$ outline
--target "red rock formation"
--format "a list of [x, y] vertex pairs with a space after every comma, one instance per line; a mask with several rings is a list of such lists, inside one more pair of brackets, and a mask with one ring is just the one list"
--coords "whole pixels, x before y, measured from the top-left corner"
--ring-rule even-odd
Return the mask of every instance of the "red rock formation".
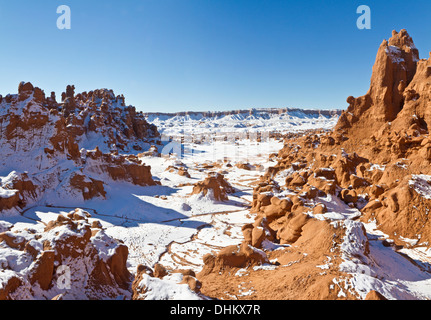
[[[103, 89], [75, 95], [75, 86], [68, 86], [62, 97], [63, 103], [57, 103], [54, 94], [47, 98], [42, 90], [29, 83], [21, 82], [19, 86], [17, 95], [9, 95], [0, 101], [0, 138], [2, 142], [0, 149], [2, 156], [0, 163], [2, 167], [16, 177], [13, 181], [7, 177], [0, 178], [0, 211], [24, 208], [29, 202], [36, 201], [59, 186], [63, 189], [59, 197], [69, 198], [73, 196], [66, 190], [74, 190], [82, 195], [83, 201], [98, 197], [105, 198], [104, 182], [112, 181], [126, 181], [139, 186], [155, 185], [151, 173], [151, 168], [136, 157], [126, 153], [136, 153], [151, 147], [159, 135], [155, 127], [147, 123], [142, 113], [136, 112], [135, 108], [125, 105], [123, 96], [115, 96], [112, 90]], [[94, 146], [93, 150], [87, 149]]]
[[347, 100], [349, 106], [345, 112], [343, 112], [335, 129], [343, 129], [347, 132], [361, 133], [359, 139], [370, 137], [374, 129], [378, 128], [385, 123], [394, 120], [403, 107], [405, 99], [403, 95], [406, 87], [410, 84], [416, 72], [416, 66], [419, 59], [419, 53], [407, 32], [404, 29], [399, 32], [393, 31], [392, 36], [389, 40], [384, 40], [380, 46], [373, 69], [370, 88], [366, 95], [358, 98], [349, 97]]
[[18, 207], [19, 208], [24, 208], [26, 204], [27, 199], [35, 199], [37, 196], [37, 192], [36, 187], [30, 179], [26, 173], [20, 174], [16, 172], [11, 172], [8, 176], [0, 179], [0, 212], [6, 210]]
[[[66, 99], [61, 107], [63, 110], [67, 109], [65, 118], [69, 129], [74, 137], [79, 141], [85, 139], [93, 134], [97, 134], [104, 137], [103, 145], [99, 145], [99, 148], [109, 150], [114, 147], [115, 149], [126, 152], [142, 151], [149, 148], [148, 143], [159, 136], [156, 126], [147, 123], [142, 112], [137, 112], [133, 106], [126, 106], [124, 96], [116, 96], [112, 90], [104, 89], [81, 93], [75, 96], [74, 89], [68, 89], [64, 95]], [[68, 99], [72, 101], [68, 103]]]
[[[29, 232], [17, 229], [12, 232], [0, 233], [0, 239], [5, 241], [7, 247], [1, 249], [10, 251], [9, 255], [26, 257], [31, 263], [25, 270], [15, 270], [16, 264], [4, 266], [9, 272], [7, 283], [0, 286], [0, 299], [27, 299], [31, 297], [37, 299], [46, 298], [50, 299], [60, 291], [69, 299], [92, 299], [115, 298], [125, 292], [131, 283], [131, 276], [127, 269], [128, 250], [126, 246], [106, 235], [104, 231], [95, 225], [90, 225], [88, 220], [90, 214], [78, 209], [66, 215], [59, 215], [57, 219], [49, 222], [43, 232]], [[62, 273], [60, 269], [67, 267], [67, 277], [70, 287], [66, 289], [60, 284]]]
[[219, 251], [217, 255], [209, 254], [204, 257], [204, 261], [205, 265], [202, 271], [198, 276], [201, 278], [212, 273], [217, 273], [233, 268], [242, 268], [250, 266], [257, 265], [268, 262], [267, 256], [264, 252], [252, 247], [244, 241], [241, 245], [227, 247]]
[[[429, 127], [431, 123], [431, 116], [428, 105], [430, 94], [431, 58], [419, 60], [419, 54], [411, 38], [404, 29], [398, 33], [394, 31], [392, 36], [388, 41], [384, 41], [379, 50], [373, 72], [370, 90], [366, 96], [356, 99], [350, 99], [350, 105], [344, 117], [340, 118], [336, 131], [343, 132], [344, 140], [341, 144], [346, 150], [359, 152], [372, 163], [380, 164], [383, 170], [376, 170], [372, 173], [365, 165], [357, 174], [370, 185], [370, 200], [363, 210], [366, 220], [374, 216], [382, 230], [388, 234], [414, 238], [420, 235], [422, 242], [431, 240], [426, 231], [428, 223], [419, 218], [420, 213], [426, 211], [427, 194], [415, 192], [414, 183], [427, 185], [428, 176], [420, 178], [416, 175], [431, 175], [430, 160]], [[353, 114], [353, 118], [349, 119], [348, 113]], [[418, 218], [423, 224], [416, 223]]]
[[176, 173], [181, 176], [183, 176], [189, 178], [191, 177], [189, 173], [187, 168], [184, 166], [170, 166], [165, 170], [174, 173]]
[[200, 194], [207, 195], [210, 190], [215, 201], [228, 201], [228, 194], [234, 192], [233, 187], [225, 180], [223, 175], [219, 173], [210, 173], [207, 178], [203, 181], [198, 183], [194, 186], [192, 194]]
[[[180, 281], [176, 284], [179, 286], [175, 288], [175, 284], [169, 284], [173, 286], [171, 294], [175, 295], [176, 289], [183, 285], [187, 285], [193, 296], [193, 292], [197, 298], [200, 294], [200, 290], [202, 285], [192, 270], [168, 270], [163, 266], [157, 263], [154, 267], [154, 271], [150, 268], [141, 264], [137, 268], [135, 279], [132, 284], [132, 300], [144, 300], [147, 296], [148, 292], [158, 290], [151, 287], [151, 282], [157, 283], [161, 283], [166, 276], [175, 274], [179, 275]], [[162, 297], [166, 295], [166, 293], [162, 293]], [[150, 287], [146, 286], [150, 284]]]

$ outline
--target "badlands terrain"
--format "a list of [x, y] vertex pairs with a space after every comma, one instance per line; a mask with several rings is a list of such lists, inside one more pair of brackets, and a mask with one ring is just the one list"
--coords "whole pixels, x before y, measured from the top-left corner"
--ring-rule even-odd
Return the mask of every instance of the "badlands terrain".
[[428, 105], [431, 99], [431, 59], [419, 59], [419, 53], [406, 30], [401, 30], [382, 42], [378, 50], [369, 90], [363, 97], [347, 97], [348, 109], [343, 110], [256, 109], [220, 112], [143, 113], [126, 104], [124, 97], [106, 89], [76, 94], [74, 86], [68, 86], [60, 98], [26, 82], [19, 83], [18, 93], [0, 97], [0, 300], [86, 299], [187, 300], [223, 299], [228, 300], [385, 300], [431, 299], [431, 226], [428, 218], [431, 201], [431, 140], [428, 129], [431, 119]]

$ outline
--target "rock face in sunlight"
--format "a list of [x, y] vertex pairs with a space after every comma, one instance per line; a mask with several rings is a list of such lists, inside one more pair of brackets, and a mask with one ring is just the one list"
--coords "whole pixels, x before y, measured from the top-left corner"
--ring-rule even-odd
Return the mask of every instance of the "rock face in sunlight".
[[[383, 41], [378, 51], [372, 74], [370, 89], [364, 96], [358, 98], [350, 97], [347, 100], [349, 106], [345, 112], [343, 112], [336, 127], [350, 133], [352, 139], [356, 135], [355, 139], [368, 139], [377, 131], [382, 127], [395, 120], [406, 105], [410, 105], [412, 100], [417, 100], [419, 97], [415, 84], [420, 78], [423, 85], [424, 84], [423, 73], [426, 73], [426, 67], [427, 63], [424, 61], [419, 62], [419, 53], [407, 31], [403, 29], [399, 32], [393, 31], [392, 37], [388, 40]], [[419, 72], [416, 71], [419, 65], [423, 66]], [[406, 129], [414, 123], [410, 123]]]
[[144, 151], [149, 149], [148, 142], [159, 135], [156, 126], [148, 123], [141, 112], [137, 112], [134, 106], [126, 106], [124, 95], [116, 96], [112, 90], [103, 89], [80, 93], [75, 96], [74, 91], [74, 87], [68, 86], [68, 90], [63, 95], [63, 105], [61, 111], [65, 119], [68, 130], [75, 139], [82, 145], [92, 149], [97, 146], [104, 152], [113, 151], [132, 153], [135, 151]]
[[137, 185], [154, 185], [149, 166], [144, 165], [133, 153], [145, 152], [158, 142], [159, 134], [155, 126], [147, 123], [142, 113], [138, 113], [133, 106], [125, 106], [124, 96], [115, 96], [112, 90], [101, 89], [75, 95], [74, 86], [68, 86], [62, 97], [62, 103], [57, 103], [54, 92], [48, 98], [43, 91], [29, 83], [21, 82], [18, 88], [18, 94], [0, 97], [0, 136], [1, 144], [0, 211], [12, 213], [23, 208], [28, 204], [43, 199], [53, 204], [58, 199], [68, 199], [87, 200], [97, 197], [104, 198], [106, 194], [103, 186], [110, 181], [124, 181]]
[[78, 209], [67, 214], [59, 215], [57, 219], [49, 222], [44, 228], [18, 230], [13, 226], [9, 226], [8, 230], [0, 233], [1, 247], [0, 259], [1, 271], [0, 300], [11, 299], [15, 300], [42, 299], [113, 299], [119, 296], [128, 296], [132, 277], [126, 266], [128, 255], [128, 247], [107, 235], [100, 225], [89, 223], [90, 213]]
[[[318, 131], [304, 135], [287, 135], [284, 147], [277, 155], [277, 165], [270, 167], [254, 190], [252, 212], [256, 214], [255, 222], [243, 227], [244, 243], [265, 253], [271, 263], [266, 267], [274, 269], [263, 276], [262, 268], [248, 267], [240, 253], [233, 254], [233, 247], [224, 248], [218, 255], [205, 258], [204, 272], [199, 275], [199, 280], [203, 283], [202, 292], [210, 296], [223, 297], [236, 292], [235, 285], [248, 280], [255, 290], [250, 297], [261, 299], [274, 297], [274, 292], [284, 292], [275, 297], [282, 299], [415, 299], [423, 297], [403, 284], [398, 272], [416, 273], [411, 279], [429, 279], [427, 263], [412, 264], [404, 257], [410, 252], [416, 258], [428, 249], [431, 239], [431, 224], [428, 218], [431, 198], [431, 168], [429, 128], [431, 121], [429, 105], [430, 95], [431, 58], [419, 60], [419, 53], [406, 30], [392, 33], [390, 40], [384, 40], [379, 49], [373, 70], [370, 89], [363, 97], [348, 97], [349, 107], [341, 115], [337, 125], [331, 132]], [[246, 274], [224, 290], [231, 274], [236, 273]], [[384, 256], [383, 247], [392, 247], [393, 257]], [[220, 257], [233, 255], [238, 263], [233, 263]], [[281, 264], [287, 268], [276, 268]], [[396, 254], [402, 251], [403, 256]]]

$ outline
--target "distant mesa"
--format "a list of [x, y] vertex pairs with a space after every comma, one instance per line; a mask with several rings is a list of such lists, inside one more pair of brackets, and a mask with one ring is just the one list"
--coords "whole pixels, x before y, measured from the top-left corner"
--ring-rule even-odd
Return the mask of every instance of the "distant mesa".
[[250, 109], [245, 109], [226, 111], [186, 111], [170, 113], [156, 112], [148, 112], [144, 113], [144, 116], [149, 117], [162, 116], [173, 117], [196, 116], [207, 118], [224, 116], [235, 115], [256, 115], [260, 113], [271, 114], [280, 114], [292, 112], [300, 112], [306, 115], [310, 114], [314, 115], [317, 114], [331, 117], [335, 115], [340, 115], [342, 111], [338, 109], [326, 110], [328, 109], [310, 109], [288, 108], [252, 108]]

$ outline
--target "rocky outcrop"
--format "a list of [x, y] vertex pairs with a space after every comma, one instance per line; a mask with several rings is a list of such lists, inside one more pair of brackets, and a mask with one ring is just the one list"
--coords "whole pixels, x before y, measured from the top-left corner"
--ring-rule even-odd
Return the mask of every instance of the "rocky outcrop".
[[[204, 267], [197, 277], [202, 283], [201, 292], [207, 296], [230, 300], [233, 296], [238, 299], [257, 300], [293, 300], [354, 299], [355, 297], [348, 292], [344, 297], [339, 294], [344, 290], [334, 285], [333, 279], [349, 276], [337, 269], [337, 262], [340, 258], [341, 254], [339, 245], [342, 241], [343, 229], [335, 228], [327, 221], [322, 221], [315, 219], [311, 219], [304, 226], [300, 236], [293, 246], [277, 246], [276, 250], [271, 249], [271, 244], [278, 241], [267, 241], [261, 250], [243, 242], [240, 246], [230, 246], [223, 249], [214, 255], [208, 255], [204, 257]], [[247, 286], [246, 293], [240, 289]], [[245, 248], [249, 254], [242, 252]], [[245, 225], [245, 230], [250, 230]], [[326, 261], [332, 262], [325, 265]]]
[[104, 139], [98, 142], [98, 147], [105, 152], [110, 151], [127, 152], [129, 153], [147, 151], [150, 147], [149, 143], [154, 141], [159, 135], [155, 126], [150, 124], [146, 121], [142, 112], [137, 112], [134, 106], [127, 106], [123, 95], [116, 96], [112, 90], [103, 89], [86, 92], [74, 95], [74, 87], [70, 87], [63, 96], [65, 98], [58, 108], [62, 111], [69, 131], [78, 142], [92, 144], [94, 145], [93, 137], [97, 136]]
[[144, 164], [142, 160], [136, 156], [132, 155], [110, 154], [103, 154], [97, 147], [96, 150], [88, 151], [82, 154], [81, 159], [83, 159], [85, 166], [83, 171], [90, 174], [97, 174], [103, 176], [103, 174], [107, 174], [109, 178], [115, 181], [127, 181], [135, 185], [144, 186], [155, 185], [156, 183], [152, 178], [151, 171], [151, 167]]
[[13, 226], [7, 231], [0, 234], [1, 251], [6, 254], [1, 257], [9, 257], [5, 260], [0, 260], [2, 265], [0, 299], [50, 299], [61, 294], [63, 299], [113, 299], [121, 295], [127, 295], [132, 279], [127, 267], [128, 248], [120, 242], [107, 235], [99, 224], [89, 222], [90, 214], [82, 210], [78, 209], [67, 214], [60, 214], [56, 220], [51, 221], [42, 229], [23, 229]]
[[104, 184], [113, 181], [124, 181], [141, 186], [154, 185], [150, 167], [145, 165], [134, 153], [141, 153], [158, 144], [159, 135], [156, 128], [146, 122], [142, 113], [136, 112], [134, 107], [125, 105], [124, 96], [114, 96], [113, 91], [104, 89], [76, 94], [74, 86], [68, 86], [62, 97], [62, 103], [57, 103], [54, 93], [47, 98], [43, 91], [29, 83], [19, 83], [18, 94], [10, 95], [0, 99], [0, 151], [2, 155], [0, 162], [4, 176], [0, 177], [0, 212], [19, 210], [31, 203], [52, 194], [51, 198], [62, 199], [75, 199], [82, 202], [96, 197], [105, 198]]
[[[132, 284], [132, 300], [172, 300], [183, 299], [192, 300], [201, 299], [202, 297], [200, 290], [202, 285], [196, 277], [196, 275], [194, 271], [186, 269], [176, 270], [168, 270], [163, 266], [157, 263], [152, 270], [149, 266], [140, 265], [137, 267], [136, 276]], [[163, 285], [168, 290], [159, 290]]]
[[[431, 173], [429, 164], [430, 160], [429, 127], [431, 120], [428, 104], [430, 91], [429, 78], [431, 74], [431, 58], [419, 60], [419, 53], [406, 30], [393, 31], [391, 38], [380, 46], [373, 71], [370, 89], [366, 96], [356, 99], [350, 98], [350, 106], [339, 121], [332, 136], [341, 134], [343, 138], [339, 145], [350, 151], [356, 150], [374, 166], [365, 164], [357, 169], [357, 175], [368, 181], [369, 186], [366, 190], [369, 195], [368, 203], [362, 210], [365, 215], [364, 219], [376, 218], [381, 229], [398, 240], [402, 237], [416, 239], [420, 237], [419, 243], [429, 241], [428, 232], [422, 231], [428, 229], [428, 223], [419, 217], [427, 205], [427, 182]], [[369, 167], [374, 168], [372, 173]], [[353, 115], [350, 119], [348, 113]], [[374, 170], [378, 166], [380, 170]]]
[[37, 197], [36, 187], [30, 179], [26, 173], [11, 172], [8, 176], [4, 177], [0, 177], [0, 212], [8, 210], [15, 208], [24, 208], [27, 200], [25, 199], [33, 199]]
[[240, 245], [236, 245], [227, 247], [219, 251], [217, 255], [209, 254], [204, 257], [204, 267], [198, 277], [204, 277], [209, 274], [216, 272], [221, 272], [227, 269], [236, 268], [242, 268], [256, 265], [260, 265], [268, 261], [266, 254], [260, 250], [258, 250], [245, 242]]
[[192, 195], [198, 195], [209, 196], [212, 200], [221, 201], [228, 201], [228, 194], [235, 192], [234, 188], [227, 182], [222, 174], [218, 173], [209, 173], [207, 178], [204, 181], [196, 183], [193, 189]]
[[176, 164], [178, 165], [169, 166], [166, 170], [167, 171], [178, 174], [178, 175], [184, 177], [189, 178], [191, 177], [188, 171], [188, 169], [184, 164], [180, 163]]
[[[386, 122], [394, 120], [403, 107], [405, 100], [404, 94], [406, 89], [412, 80], [416, 72], [416, 67], [419, 60], [419, 53], [407, 31], [403, 29], [399, 32], [393, 31], [392, 36], [389, 40], [384, 40], [380, 46], [373, 69], [370, 88], [366, 95], [358, 98], [350, 97], [347, 100], [349, 106], [345, 112], [343, 112], [335, 129], [344, 129], [349, 132], [355, 131], [358, 135], [359, 128], [365, 129], [367, 124], [377, 128]], [[364, 138], [371, 135], [372, 130], [368, 126], [368, 132], [363, 132], [359, 138]]]
[[[380, 229], [385, 233], [391, 236], [397, 244], [409, 247], [428, 243], [431, 239], [430, 235], [431, 225], [428, 218], [428, 214], [431, 203], [431, 176], [418, 174], [419, 175], [407, 175], [397, 184], [387, 190], [377, 197], [371, 197], [366, 207], [362, 209], [364, 221], [373, 220], [377, 221]], [[405, 239], [413, 239], [415, 242], [406, 242]]]

